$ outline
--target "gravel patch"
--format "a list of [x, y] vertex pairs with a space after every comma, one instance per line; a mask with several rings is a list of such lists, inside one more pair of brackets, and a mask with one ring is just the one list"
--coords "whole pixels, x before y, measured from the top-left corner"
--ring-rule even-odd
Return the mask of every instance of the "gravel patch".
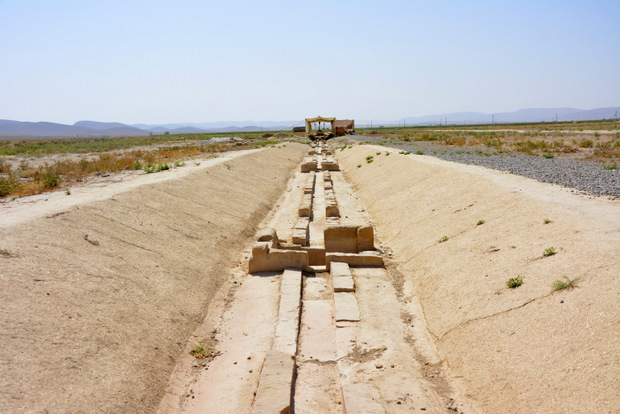
[[[393, 144], [385, 143], [385, 146], [395, 148], [415, 154], [421, 152], [420, 155], [431, 156], [445, 160], [467, 164], [476, 165], [527, 177], [543, 182], [559, 185], [597, 196], [607, 196], [611, 199], [620, 199], [620, 169], [605, 169], [606, 164], [590, 161], [572, 160], [552, 158], [513, 153], [509, 154], [488, 150], [483, 151], [471, 148], [445, 147], [423, 142], [415, 143]], [[379, 144], [386, 142], [382, 139], [377, 137], [364, 136], [354, 136], [358, 141]]]

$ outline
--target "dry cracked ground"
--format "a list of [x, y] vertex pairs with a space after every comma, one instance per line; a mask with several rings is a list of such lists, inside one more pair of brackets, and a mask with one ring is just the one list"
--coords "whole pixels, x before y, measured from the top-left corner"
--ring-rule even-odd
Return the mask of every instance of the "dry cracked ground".
[[[170, 413], [390, 413], [431, 412], [435, 413], [618, 412], [619, 346], [620, 202], [577, 195], [563, 188], [504, 173], [365, 145], [330, 153], [330, 148], [289, 143], [272, 148], [231, 153], [183, 168], [150, 175], [118, 174], [106, 185], [86, 185], [74, 190], [21, 198], [0, 204], [0, 413], [124, 413], [147, 412]], [[555, 281], [572, 281], [574, 286], [554, 291]], [[506, 286], [511, 277], [523, 281], [517, 288]], [[308, 155], [318, 163], [308, 168]]]

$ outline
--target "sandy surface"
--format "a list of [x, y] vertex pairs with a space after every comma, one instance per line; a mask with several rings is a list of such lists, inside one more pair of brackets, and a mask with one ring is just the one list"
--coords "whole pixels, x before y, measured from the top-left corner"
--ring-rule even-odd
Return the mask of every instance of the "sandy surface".
[[191, 334], [203, 320], [211, 301], [234, 267], [240, 263], [240, 253], [249, 243], [258, 225], [286, 187], [289, 176], [300, 160], [305, 146], [288, 143], [286, 147], [234, 154], [233, 158], [209, 161], [199, 167], [188, 166], [172, 171], [134, 177], [109, 177], [120, 182], [73, 190], [70, 196], [60, 193], [30, 197], [3, 204], [0, 213], [0, 302], [2, 321], [0, 336], [0, 412], [154, 412], [159, 403], [175, 363], [184, 352]]
[[[460, 379], [473, 405], [488, 413], [558, 412], [617, 412], [620, 365], [618, 358], [620, 312], [618, 306], [620, 264], [620, 203], [599, 198], [593, 199], [572, 194], [569, 190], [478, 167], [456, 164], [428, 157], [398, 155], [395, 150], [387, 157], [383, 147], [357, 146], [336, 155], [372, 218], [381, 244], [394, 258], [392, 263], [402, 274], [401, 286], [405, 300], [420, 304], [425, 320], [425, 325], [452, 377]], [[576, 289], [552, 293], [551, 283], [564, 277], [583, 279]], [[524, 277], [523, 286], [508, 290], [506, 280], [519, 275]], [[543, 258], [543, 250], [555, 246], [557, 254]], [[374, 155], [374, 163], [365, 163], [366, 155]]]

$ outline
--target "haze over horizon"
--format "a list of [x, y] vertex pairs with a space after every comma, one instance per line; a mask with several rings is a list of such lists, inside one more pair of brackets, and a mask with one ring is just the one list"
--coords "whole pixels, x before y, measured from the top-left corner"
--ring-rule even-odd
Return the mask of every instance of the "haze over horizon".
[[53, 2], [0, 0], [0, 118], [24, 121], [44, 121], [71, 124], [83, 120], [149, 124], [253, 120], [284, 121], [319, 115], [359, 119], [392, 119], [455, 112], [505, 113], [525, 108], [568, 107], [586, 109], [620, 106], [620, 30], [617, 23], [620, 12], [619, 1], [511, 1], [501, 2], [397, 1], [285, 2], [141, 1], [86, 2], [59, 0]]

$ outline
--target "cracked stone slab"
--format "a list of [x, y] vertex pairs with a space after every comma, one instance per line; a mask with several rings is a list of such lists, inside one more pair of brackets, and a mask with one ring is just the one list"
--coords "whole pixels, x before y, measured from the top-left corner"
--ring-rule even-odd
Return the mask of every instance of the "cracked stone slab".
[[293, 355], [297, 354], [297, 342], [301, 305], [302, 274], [301, 270], [285, 269], [281, 280], [279, 318], [276, 328], [274, 343], [273, 349]]
[[334, 276], [351, 276], [351, 274], [349, 266], [347, 262], [343, 262], [333, 261], [331, 265], [330, 273]]
[[335, 317], [336, 322], [344, 321], [348, 321], [355, 322], [360, 320], [360, 315], [357, 301], [355, 296], [353, 293], [345, 292], [334, 293]]

